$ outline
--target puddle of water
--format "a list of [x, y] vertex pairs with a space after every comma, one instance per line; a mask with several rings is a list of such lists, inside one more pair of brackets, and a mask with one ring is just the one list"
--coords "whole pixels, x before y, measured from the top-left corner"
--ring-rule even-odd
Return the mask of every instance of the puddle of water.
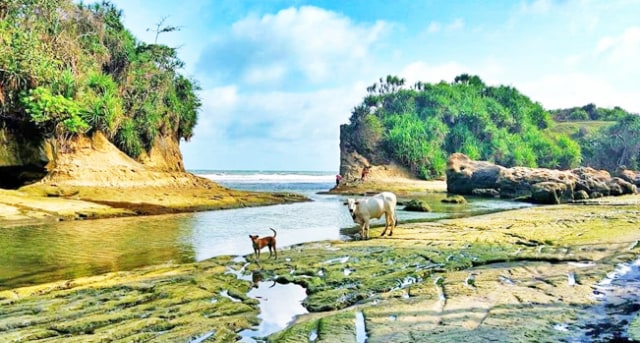
[[640, 297], [640, 257], [632, 262], [618, 265], [614, 271], [610, 273], [594, 287], [593, 296], [599, 301], [589, 309], [589, 317], [570, 326], [570, 331], [575, 333], [576, 342], [634, 342], [626, 337], [628, 325], [640, 311], [640, 305], [638, 301]]
[[255, 338], [264, 337], [283, 329], [297, 316], [309, 312], [302, 306], [302, 302], [306, 297], [306, 292], [304, 288], [298, 285], [292, 283], [288, 284], [280, 284], [266, 281], [262, 281], [246, 295], [259, 300], [260, 315], [259, 313], [260, 324], [256, 329], [248, 330], [244, 330], [239, 334], [243, 337], [239, 342], [256, 342]]
[[309, 333], [309, 334], [308, 338], [310, 342], [315, 342], [318, 338], [318, 334], [316, 328]]
[[246, 268], [249, 264], [250, 263], [246, 263], [238, 270], [236, 270], [228, 267], [226, 272], [224, 273], [235, 275], [237, 279], [243, 280], [246, 281], [252, 281], [252, 275], [246, 274], [245, 275]]
[[210, 331], [205, 334], [190, 341], [188, 342], [191, 343], [200, 343], [204, 341], [214, 335], [215, 331]]
[[346, 257], [341, 257], [328, 260], [327, 260], [322, 263], [327, 264], [339, 263], [343, 264], [347, 262], [350, 258], [349, 256], [344, 256]]
[[568, 284], [569, 286], [573, 286], [576, 285], [575, 273], [573, 272], [569, 272], [567, 276], [568, 278]]
[[356, 342], [359, 343], [365, 343], [367, 339], [365, 323], [364, 317], [362, 312], [358, 310], [355, 314], [355, 320], [356, 338]]
[[228, 290], [225, 290], [220, 292], [220, 295], [229, 299], [233, 302], [241, 302], [242, 300], [231, 296], [231, 295], [228, 294]]

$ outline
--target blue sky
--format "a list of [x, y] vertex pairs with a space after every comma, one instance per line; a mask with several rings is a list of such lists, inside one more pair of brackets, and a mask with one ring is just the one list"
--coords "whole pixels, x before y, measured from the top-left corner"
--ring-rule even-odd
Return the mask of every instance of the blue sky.
[[548, 109], [586, 105], [591, 102], [602, 107], [620, 106], [629, 111], [640, 113], [640, 4], [640, 0], [536, 0], [450, 1], [406, 0], [386, 1], [182, 0], [117, 0], [112, 2], [124, 12], [124, 23], [141, 41], [154, 42], [155, 34], [148, 30], [166, 16], [165, 23], [182, 27], [179, 32], [160, 34], [158, 42], [179, 48], [179, 57], [187, 63], [183, 72], [200, 83], [203, 104], [194, 136], [190, 142], [181, 142], [186, 169], [303, 170], [337, 171], [339, 166], [339, 125], [347, 123], [352, 108], [360, 103], [370, 85], [388, 74], [404, 77], [408, 83], [452, 81], [456, 75], [467, 73], [477, 75], [489, 85], [509, 84]]

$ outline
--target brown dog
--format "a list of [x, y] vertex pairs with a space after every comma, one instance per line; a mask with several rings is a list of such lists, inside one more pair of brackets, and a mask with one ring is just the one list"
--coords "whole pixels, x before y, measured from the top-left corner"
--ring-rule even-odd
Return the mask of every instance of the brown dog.
[[259, 260], [260, 254], [261, 249], [266, 246], [269, 248], [270, 256], [271, 258], [272, 254], [272, 250], [275, 255], [275, 259], [277, 259], [276, 242], [276, 238], [277, 232], [273, 228], [269, 228], [274, 232], [274, 235], [260, 238], [258, 235], [249, 235], [252, 242], [255, 256], [257, 260]]

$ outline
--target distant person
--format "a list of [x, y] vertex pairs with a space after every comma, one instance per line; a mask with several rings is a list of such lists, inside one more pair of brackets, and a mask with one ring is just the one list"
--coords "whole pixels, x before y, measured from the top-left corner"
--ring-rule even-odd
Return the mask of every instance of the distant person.
[[338, 186], [342, 179], [342, 176], [339, 174], [337, 174], [336, 177], [336, 186]]
[[369, 172], [369, 168], [371, 167], [365, 166], [362, 171], [361, 176], [361, 181], [364, 182]]

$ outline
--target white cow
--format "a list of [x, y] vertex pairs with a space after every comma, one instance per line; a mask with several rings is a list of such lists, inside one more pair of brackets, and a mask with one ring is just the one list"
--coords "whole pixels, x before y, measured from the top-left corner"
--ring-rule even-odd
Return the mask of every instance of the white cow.
[[397, 223], [397, 219], [395, 211], [397, 200], [395, 194], [390, 192], [382, 192], [371, 197], [359, 199], [347, 199], [347, 206], [354, 222], [360, 224], [360, 235], [361, 239], [369, 239], [370, 218], [379, 219], [384, 213], [385, 217], [385, 228], [381, 235], [382, 237], [386, 232], [388, 227], [390, 227], [389, 237], [391, 236], [394, 228]]

